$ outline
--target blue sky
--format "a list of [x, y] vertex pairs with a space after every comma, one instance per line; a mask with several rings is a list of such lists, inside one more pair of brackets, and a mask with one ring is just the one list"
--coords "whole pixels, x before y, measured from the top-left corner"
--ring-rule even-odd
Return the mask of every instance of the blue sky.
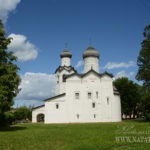
[[143, 38], [142, 34], [145, 26], [150, 23], [150, 0], [72, 0], [38, 0], [34, 1], [28, 0], [0, 0], [0, 17], [3, 21], [8, 37], [13, 37], [13, 41], [9, 47], [19, 59], [17, 63], [20, 68], [19, 73], [22, 79], [20, 87], [22, 90], [15, 100], [15, 106], [26, 105], [33, 105], [35, 106], [41, 104], [43, 99], [47, 98], [54, 95], [55, 83], [54, 73], [56, 68], [60, 65], [60, 60], [59, 55], [64, 49], [67, 42], [67, 49], [73, 53], [72, 61], [72, 66], [75, 66], [78, 72], [82, 72], [83, 67], [82, 63], [82, 54], [91, 42], [92, 46], [98, 50], [100, 54], [100, 72], [108, 71], [113, 74], [115, 78], [126, 76], [135, 81], [135, 77], [137, 70], [136, 62]]

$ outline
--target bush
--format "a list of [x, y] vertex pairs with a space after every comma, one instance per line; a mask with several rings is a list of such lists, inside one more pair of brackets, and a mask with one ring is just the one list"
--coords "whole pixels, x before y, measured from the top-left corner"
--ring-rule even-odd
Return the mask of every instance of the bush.
[[150, 113], [147, 113], [146, 116], [146, 120], [149, 121], [150, 121]]
[[14, 114], [11, 112], [5, 112], [4, 116], [5, 114], [5, 120], [9, 126], [11, 124], [14, 122], [15, 118]]
[[30, 108], [28, 108], [24, 106], [23, 107], [17, 108], [14, 113], [15, 119], [15, 120], [19, 121], [26, 120], [31, 120], [32, 113]]

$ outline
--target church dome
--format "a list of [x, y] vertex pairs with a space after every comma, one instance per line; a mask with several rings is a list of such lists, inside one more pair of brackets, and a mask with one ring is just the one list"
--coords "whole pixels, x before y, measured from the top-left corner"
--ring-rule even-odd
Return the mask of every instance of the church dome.
[[72, 57], [72, 53], [70, 52], [66, 49], [60, 54], [60, 56], [61, 58], [66, 57], [72, 58], [70, 57]]
[[91, 56], [99, 58], [99, 53], [96, 49], [91, 46], [89, 46], [83, 53], [83, 58], [90, 57]]

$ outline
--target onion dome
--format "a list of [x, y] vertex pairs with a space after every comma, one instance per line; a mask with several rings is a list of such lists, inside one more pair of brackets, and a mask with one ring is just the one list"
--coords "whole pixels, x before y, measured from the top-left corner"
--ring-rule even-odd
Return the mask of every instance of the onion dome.
[[99, 58], [99, 53], [96, 49], [91, 46], [89, 46], [83, 53], [83, 58], [90, 57], [95, 57]]
[[61, 58], [66, 57], [72, 58], [70, 57], [72, 57], [72, 53], [70, 52], [66, 49], [60, 54], [60, 56]]

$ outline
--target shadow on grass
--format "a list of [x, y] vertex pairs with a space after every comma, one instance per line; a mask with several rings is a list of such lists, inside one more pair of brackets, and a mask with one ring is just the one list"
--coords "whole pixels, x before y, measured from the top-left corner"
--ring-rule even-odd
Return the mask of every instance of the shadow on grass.
[[27, 129], [27, 127], [19, 126], [7, 126], [9, 127], [1, 128], [0, 127], [0, 131], [5, 132], [10, 131], [14, 131], [23, 130]]
[[144, 123], [150, 123], [150, 121], [142, 118], [137, 118], [135, 119], [122, 119], [122, 121], [127, 122], [131, 122]]

